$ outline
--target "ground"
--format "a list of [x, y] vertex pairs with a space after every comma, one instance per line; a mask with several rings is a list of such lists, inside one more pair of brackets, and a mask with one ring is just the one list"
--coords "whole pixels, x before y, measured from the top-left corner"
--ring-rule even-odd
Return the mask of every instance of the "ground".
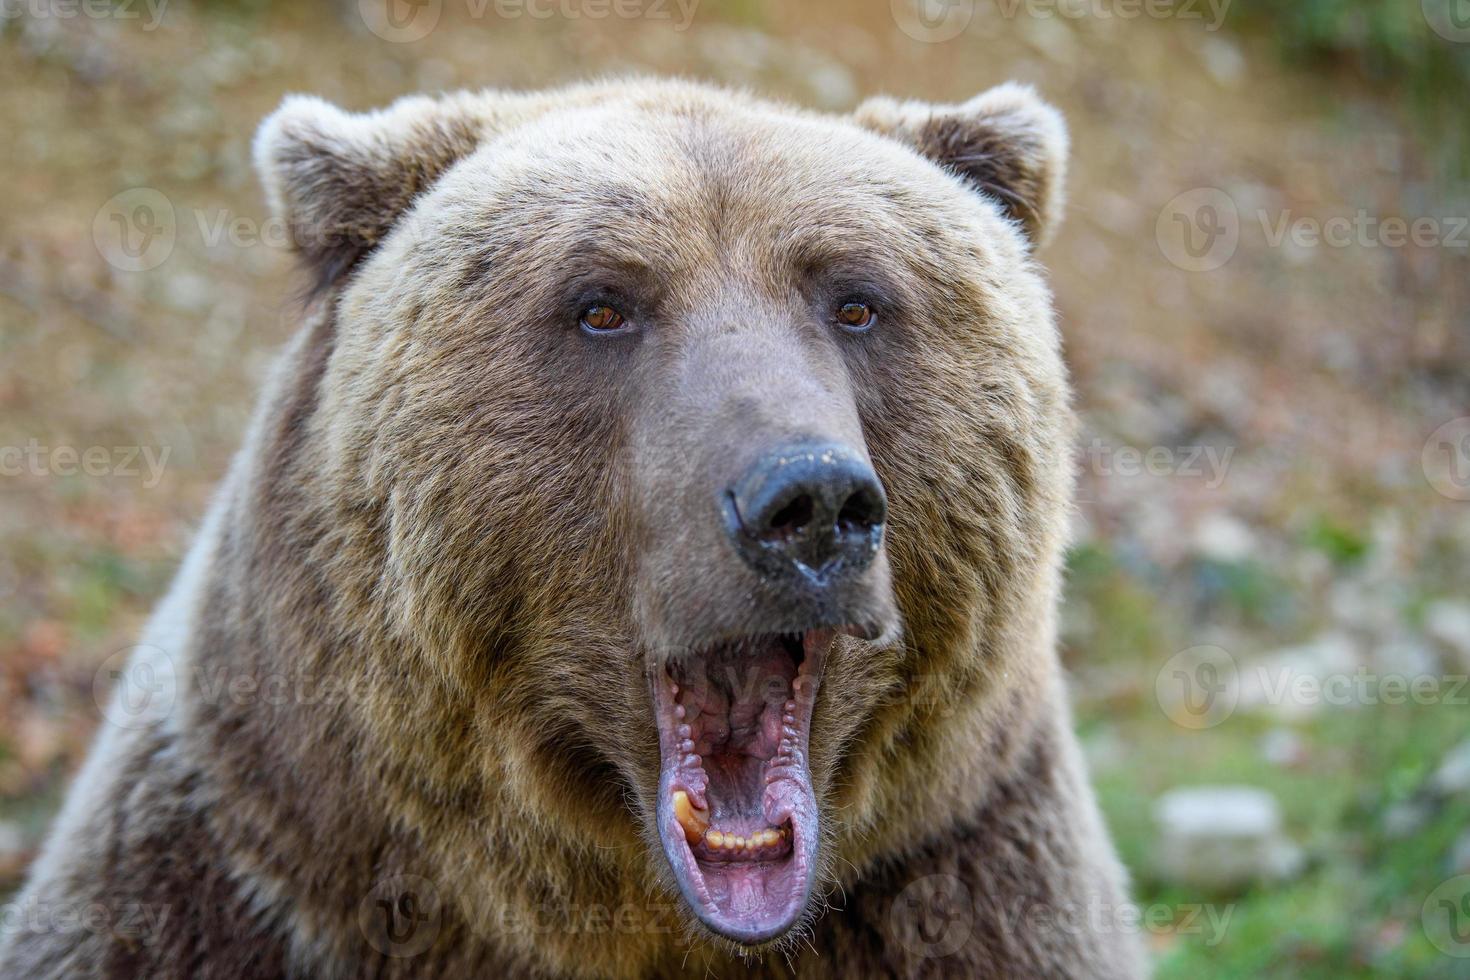
[[[1033, 83], [1069, 117], [1074, 147], [1069, 218], [1042, 257], [1051, 269], [1084, 428], [1078, 447], [1080, 505], [1063, 636], [1079, 723], [1106, 813], [1145, 906], [1162, 908], [1170, 924], [1150, 932], [1160, 977], [1462, 976], [1467, 961], [1445, 955], [1425, 933], [1421, 912], [1432, 890], [1455, 872], [1455, 844], [1470, 821], [1470, 796], [1429, 800], [1423, 784], [1470, 728], [1452, 680], [1470, 671], [1453, 616], [1470, 552], [1470, 507], [1463, 478], [1435, 461], [1465, 432], [1435, 430], [1467, 412], [1470, 286], [1470, 197], [1442, 175], [1435, 133], [1400, 90], [1341, 64], [1283, 65], [1269, 23], [1176, 16], [1122, 20], [1106, 2], [1075, 19], [1045, 5], [977, 1], [966, 29], [946, 41], [890, 3], [699, 3], [686, 28], [679, 5], [631, 4], [649, 17], [593, 19], [594, 5], [570, 3], [546, 20], [507, 6], [445, 0], [437, 27], [419, 40], [391, 43], [368, 30], [355, 5], [172, 4], [151, 30], [149, 7], [98, 19], [39, 2], [0, 24], [0, 120], [6, 143], [0, 220], [0, 447], [22, 448], [24, 465], [0, 478], [0, 894], [13, 887], [101, 717], [93, 691], [100, 664], [127, 646], [172, 573], [240, 436], [264, 370], [292, 327], [299, 280], [266, 215], [248, 159], [253, 127], [290, 91], [311, 91], [353, 109], [379, 105], [409, 90], [525, 86], [635, 71], [690, 74], [844, 111], [874, 92], [956, 101], [1012, 77]], [[1169, 884], [1153, 867], [1153, 801], [1167, 788], [1216, 783], [1256, 784], [1275, 793], [1308, 864], [1291, 882], [1217, 894]], [[1391, 673], [1438, 680], [1435, 696], [1391, 705], [1356, 690], [1345, 703], [1248, 705], [1197, 731], [1161, 696], [1171, 656], [1204, 645], [1223, 648], [1243, 671], [1286, 647], [1335, 648], [1375, 679]], [[1177, 214], [1195, 218], [1197, 237], [1234, 211], [1239, 235], [1181, 241]], [[1418, 243], [1396, 245], [1387, 218], [1433, 219]], [[1200, 902], [1231, 916], [1220, 934], [1188, 918]], [[1310, 228], [1335, 217], [1340, 237], [1314, 244]], [[91, 475], [64, 451], [93, 449]]]

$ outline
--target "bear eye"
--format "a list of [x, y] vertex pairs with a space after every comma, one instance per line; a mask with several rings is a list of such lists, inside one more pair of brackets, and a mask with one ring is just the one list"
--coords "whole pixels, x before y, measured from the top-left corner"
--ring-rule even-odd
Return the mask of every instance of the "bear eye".
[[611, 306], [604, 303], [597, 303], [587, 307], [583, 312], [579, 324], [587, 331], [597, 333], [616, 331], [624, 325], [625, 320], [621, 313]]
[[876, 319], [876, 313], [869, 304], [859, 301], [850, 301], [841, 305], [837, 311], [837, 320], [844, 327], [850, 330], [859, 331], [866, 330], [872, 326]]

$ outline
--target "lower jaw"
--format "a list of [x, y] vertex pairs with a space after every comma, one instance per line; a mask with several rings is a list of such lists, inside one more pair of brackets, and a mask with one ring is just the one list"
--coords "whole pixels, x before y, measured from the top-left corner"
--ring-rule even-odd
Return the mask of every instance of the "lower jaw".
[[[678, 685], [666, 668], [657, 671], [653, 692], [659, 728], [662, 761], [657, 812], [659, 836], [683, 897], [700, 920], [715, 934], [744, 945], [757, 945], [780, 938], [800, 921], [808, 905], [813, 883], [819, 824], [807, 757], [811, 714], [825, 658], [836, 631], [826, 628], [801, 634], [801, 656], [792, 659], [790, 686], [783, 693], [769, 688], [780, 683], [782, 664], [768, 665], [767, 683], [772, 711], [780, 710], [780, 731], [765, 740], [775, 742], [769, 757], [741, 755], [732, 761], [729, 754], [704, 759], [685, 736], [700, 734], [685, 727]], [[759, 655], [770, 661], [779, 657], [769, 652]]]

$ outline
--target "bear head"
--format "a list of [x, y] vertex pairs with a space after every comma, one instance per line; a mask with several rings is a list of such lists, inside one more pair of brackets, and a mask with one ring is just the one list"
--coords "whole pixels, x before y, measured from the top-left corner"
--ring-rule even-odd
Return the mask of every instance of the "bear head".
[[[846, 861], [861, 864], [924, 834], [969, 792], [988, 740], [1049, 653], [1069, 487], [1070, 412], [1049, 295], [1031, 253], [1058, 221], [1066, 141], [1061, 119], [1024, 87], [1002, 86], [956, 106], [872, 99], [847, 117], [824, 116], [690, 83], [610, 82], [546, 94], [481, 93], [404, 100], [383, 111], [352, 115], [313, 98], [291, 97], [258, 134], [257, 164], [334, 324], [311, 426], [313, 502], [326, 515], [316, 553], [338, 614], [381, 678], [409, 659], [462, 706], [464, 758], [422, 758], [415, 779], [477, 789], [528, 827], [604, 845], [642, 842], [633, 864], [675, 888], [708, 932], [747, 949], [790, 934]], [[434, 725], [432, 702], [419, 714], [384, 707], [375, 729]], [[422, 802], [400, 804], [402, 821], [429, 820]]]

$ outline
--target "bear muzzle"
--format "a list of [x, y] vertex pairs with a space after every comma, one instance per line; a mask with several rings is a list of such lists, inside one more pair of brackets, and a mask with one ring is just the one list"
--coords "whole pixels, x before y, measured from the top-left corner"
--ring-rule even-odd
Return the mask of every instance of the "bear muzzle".
[[866, 570], [881, 549], [887, 512], [886, 493], [869, 463], [859, 451], [835, 442], [803, 441], [781, 446], [760, 456], [721, 497], [726, 532], [744, 561], [763, 577], [817, 590], [840, 584]]

